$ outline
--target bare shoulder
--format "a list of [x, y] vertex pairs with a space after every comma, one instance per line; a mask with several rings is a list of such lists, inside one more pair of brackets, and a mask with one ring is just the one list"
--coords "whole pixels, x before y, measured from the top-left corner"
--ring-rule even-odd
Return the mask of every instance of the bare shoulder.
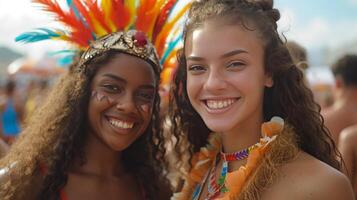
[[306, 199], [313, 200], [317, 199], [332, 200], [339, 200], [341, 199], [350, 200], [354, 199], [352, 188], [347, 177], [337, 170], [324, 163], [304, 152], [300, 152], [294, 160], [282, 166], [280, 175], [278, 179], [271, 187], [264, 191], [262, 200], [268, 200], [272, 199], [277, 200], [289, 199], [294, 200]]
[[354, 144], [357, 139], [357, 123], [356, 125], [350, 126], [342, 130], [340, 135], [339, 137], [339, 141], [343, 143], [352, 143]]

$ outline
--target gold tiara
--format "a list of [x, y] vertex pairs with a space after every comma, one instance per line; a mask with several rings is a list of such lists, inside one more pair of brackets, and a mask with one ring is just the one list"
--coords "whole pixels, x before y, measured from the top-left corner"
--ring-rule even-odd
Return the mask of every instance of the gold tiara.
[[149, 42], [144, 32], [134, 30], [130, 30], [125, 32], [124, 31], [112, 33], [107, 35], [92, 42], [89, 47], [82, 55], [79, 62], [79, 66], [84, 66], [93, 58], [107, 51], [112, 50], [117, 50], [121, 52], [141, 58], [147, 61], [151, 64], [158, 66], [160, 66], [159, 59], [157, 53], [153, 44]]

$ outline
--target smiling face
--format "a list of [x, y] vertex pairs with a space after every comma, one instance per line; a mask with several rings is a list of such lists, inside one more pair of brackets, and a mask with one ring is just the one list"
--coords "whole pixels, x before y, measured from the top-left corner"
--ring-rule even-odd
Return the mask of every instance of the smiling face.
[[150, 122], [151, 118], [153, 103], [156, 91], [155, 86], [155, 76], [151, 65], [142, 59], [122, 53], [116, 55], [108, 63], [100, 67], [95, 75], [91, 84], [92, 96], [89, 103], [88, 111], [90, 128], [91, 132], [105, 144], [115, 151], [121, 151], [125, 149], [137, 139], [146, 129]]
[[264, 71], [264, 55], [263, 44], [256, 31], [248, 31], [237, 25], [221, 25], [217, 22], [207, 21], [200, 27], [195, 29], [188, 35], [185, 46], [185, 53], [187, 68], [187, 90], [188, 96], [193, 107], [202, 118], [209, 129], [216, 132], [237, 132], [243, 123], [257, 122], [262, 120], [263, 116], [263, 99], [264, 87], [272, 87], [272, 79]]

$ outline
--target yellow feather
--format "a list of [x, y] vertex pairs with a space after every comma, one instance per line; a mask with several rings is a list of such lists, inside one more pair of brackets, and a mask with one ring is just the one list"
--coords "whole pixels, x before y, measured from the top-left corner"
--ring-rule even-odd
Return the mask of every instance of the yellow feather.
[[125, 2], [124, 2], [126, 7], [127, 7], [130, 12], [130, 18], [128, 26], [125, 28], [128, 29], [135, 23], [136, 9], [136, 4], [137, 4], [136, 0], [125, 0]]
[[101, 6], [105, 15], [105, 21], [113, 33], [114, 32], [116, 31], [116, 27], [111, 18], [111, 16], [110, 18], [112, 12], [114, 12], [112, 8], [112, 1], [110, 0], [102, 0], [101, 2]]
[[93, 24], [95, 33], [97, 37], [99, 37], [103, 36], [107, 34], [109, 34], [100, 24], [93, 15], [92, 13], [89, 13], [91, 19]]

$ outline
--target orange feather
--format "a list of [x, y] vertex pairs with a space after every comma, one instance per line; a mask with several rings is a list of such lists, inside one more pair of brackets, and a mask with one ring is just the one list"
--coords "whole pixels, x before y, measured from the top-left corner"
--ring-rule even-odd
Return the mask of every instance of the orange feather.
[[112, 32], [108, 24], [106, 23], [104, 14], [103, 13], [98, 5], [97, 0], [95, 0], [89, 5], [89, 9], [93, 15], [93, 16], [95, 19], [106, 32], [106, 34], [110, 33]]

